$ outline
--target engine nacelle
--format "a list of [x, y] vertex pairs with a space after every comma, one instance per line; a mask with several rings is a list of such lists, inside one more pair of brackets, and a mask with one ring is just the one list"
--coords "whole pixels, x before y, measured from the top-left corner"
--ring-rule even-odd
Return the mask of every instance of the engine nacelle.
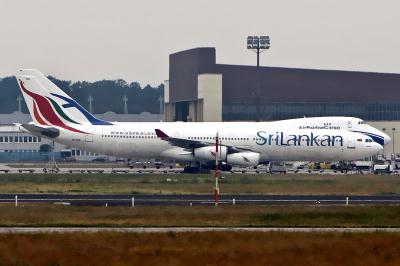
[[260, 159], [260, 155], [259, 153], [251, 152], [239, 152], [241, 153], [237, 153], [229, 154], [227, 156], [227, 163], [229, 164], [243, 166], [257, 166], [259, 163]]
[[[215, 146], [205, 146], [207, 147], [203, 147], [194, 149], [194, 157], [197, 159], [211, 161], [215, 160], [216, 151]], [[221, 160], [225, 160], [227, 157], [227, 147], [223, 146], [219, 147], [219, 159]]]
[[192, 153], [182, 148], [176, 147], [177, 148], [172, 148], [161, 152], [160, 156], [164, 158], [173, 159], [182, 162], [190, 162], [194, 160], [194, 157]]

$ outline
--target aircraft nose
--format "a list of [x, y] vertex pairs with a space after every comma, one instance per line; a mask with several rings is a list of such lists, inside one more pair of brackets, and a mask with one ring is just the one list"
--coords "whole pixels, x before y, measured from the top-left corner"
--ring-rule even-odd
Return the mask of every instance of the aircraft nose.
[[380, 153], [382, 150], [383, 152], [383, 146], [381, 144], [375, 142], [373, 143], [372, 144], [372, 148], [371, 146], [373, 153], [374, 151], [374, 155]]
[[384, 142], [384, 146], [385, 145], [389, 144], [392, 140], [391, 139], [387, 134], [383, 133]]

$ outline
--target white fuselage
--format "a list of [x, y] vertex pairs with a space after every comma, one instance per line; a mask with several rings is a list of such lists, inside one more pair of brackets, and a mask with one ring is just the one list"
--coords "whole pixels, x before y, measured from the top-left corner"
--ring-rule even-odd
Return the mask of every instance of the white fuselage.
[[223, 147], [225, 145], [249, 150], [260, 154], [260, 161], [297, 161], [302, 160], [321, 161], [354, 160], [376, 155], [383, 147], [375, 142], [367, 142], [368, 136], [358, 133], [350, 132], [346, 130], [306, 129], [300, 129], [287, 125], [283, 125], [279, 122], [245, 122], [185, 123], [181, 122], [165, 123], [148, 123], [144, 122], [138, 123], [116, 123], [107, 126], [97, 125], [88, 125], [74, 126], [87, 134], [71, 132], [60, 128], [60, 135], [54, 140], [68, 146], [102, 154], [128, 158], [168, 158], [183, 161], [196, 161], [190, 150], [172, 145], [167, 141], [156, 136], [155, 129], [160, 129], [171, 137], [202, 142], [214, 146], [217, 131]]

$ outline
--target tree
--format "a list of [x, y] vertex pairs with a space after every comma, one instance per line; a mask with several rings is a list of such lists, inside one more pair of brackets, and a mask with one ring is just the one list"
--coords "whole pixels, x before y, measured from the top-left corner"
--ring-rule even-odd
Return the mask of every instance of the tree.
[[[73, 82], [65, 80], [60, 80], [49, 75], [49, 79], [65, 92], [87, 109], [88, 109], [88, 98], [90, 95], [94, 98], [93, 105], [93, 111], [96, 113], [103, 113], [110, 111], [122, 114], [124, 110], [122, 100], [125, 94], [128, 98], [128, 109], [130, 113], [140, 113], [142, 112], [159, 113], [159, 97], [163, 96], [164, 90], [163, 83], [156, 87], [146, 85], [143, 89], [138, 82], [132, 82], [128, 84], [125, 80], [121, 79], [113, 80], [102, 80], [93, 82], [81, 81]], [[21, 93], [15, 78], [13, 77], [7, 77], [0, 80], [0, 89], [3, 93], [0, 99], [0, 113], [11, 113], [19, 109], [17, 99]], [[29, 113], [25, 104], [23, 104], [22, 112]]]

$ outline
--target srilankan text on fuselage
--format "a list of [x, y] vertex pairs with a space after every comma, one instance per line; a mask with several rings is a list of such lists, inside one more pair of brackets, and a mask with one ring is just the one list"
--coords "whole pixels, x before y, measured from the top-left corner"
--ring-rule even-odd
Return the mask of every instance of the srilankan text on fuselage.
[[332, 146], [330, 147], [338, 146], [340, 147], [344, 145], [344, 139], [342, 135], [334, 134], [329, 134], [317, 132], [311, 132], [295, 134], [289, 134], [283, 131], [271, 133], [264, 131], [257, 131], [257, 145], [292, 146]]

